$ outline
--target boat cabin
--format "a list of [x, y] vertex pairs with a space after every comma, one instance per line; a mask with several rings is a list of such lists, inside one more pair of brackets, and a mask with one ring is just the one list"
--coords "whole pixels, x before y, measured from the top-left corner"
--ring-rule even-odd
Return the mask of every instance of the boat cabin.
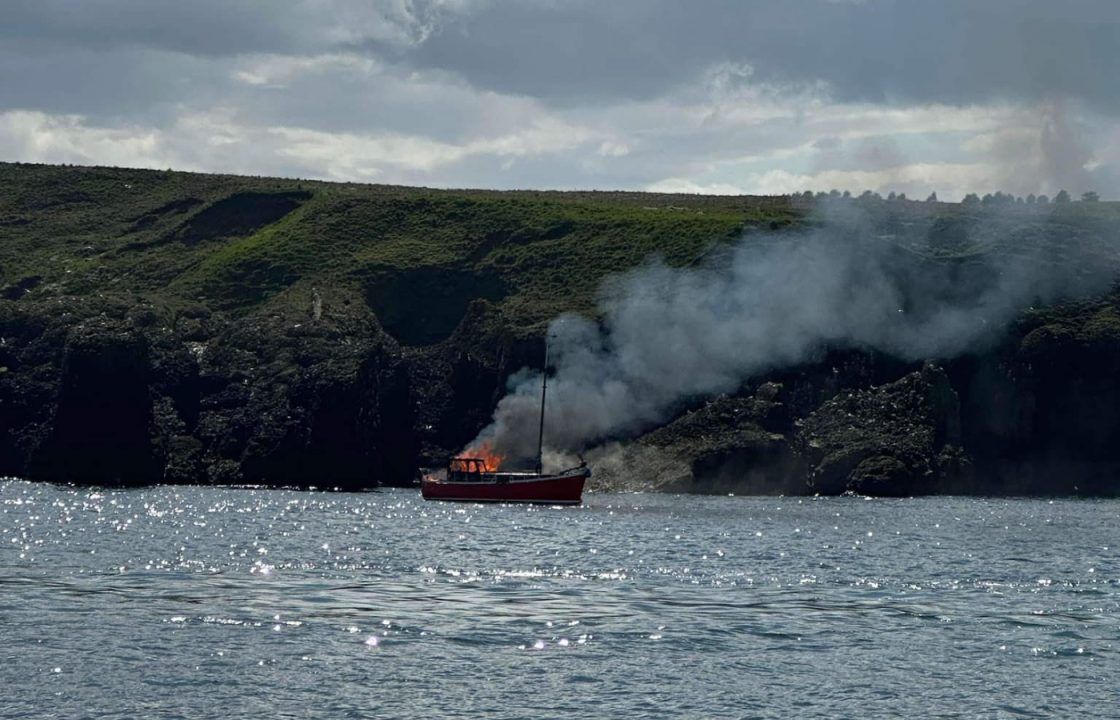
[[485, 460], [481, 458], [457, 457], [451, 459], [448, 466], [448, 481], [455, 482], [481, 482], [483, 474], [489, 474]]

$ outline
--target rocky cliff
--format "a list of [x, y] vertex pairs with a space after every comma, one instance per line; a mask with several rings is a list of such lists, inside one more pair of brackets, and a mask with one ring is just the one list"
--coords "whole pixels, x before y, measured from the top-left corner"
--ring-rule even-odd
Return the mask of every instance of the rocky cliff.
[[[756, 234], [772, 238], [816, 222], [810, 209], [784, 198], [719, 198], [616, 193], [505, 193], [411, 189], [112, 169], [0, 165], [0, 475], [96, 484], [223, 483], [361, 488], [413, 483], [418, 466], [440, 464], [485, 426], [512, 373], [539, 361], [545, 322], [562, 311], [595, 315], [597, 291], [604, 279], [655, 254], [672, 267], [707, 262], [725, 245]], [[1117, 494], [1120, 490], [1120, 297], [1106, 294], [1022, 311], [1015, 323], [975, 352], [928, 362], [906, 361], [869, 349], [823, 347], [809, 360], [747, 379], [737, 393], [685, 401], [662, 426], [605, 443], [590, 453], [599, 487], [704, 492], [923, 494], [943, 492]], [[956, 205], [884, 203], [870, 209], [878, 232], [906, 253], [920, 252], [940, 269], [1036, 242], [1059, 250], [1074, 242], [1113, 263], [1119, 210], [1107, 203], [1043, 213], [1033, 210], [986, 225], [984, 238], [968, 234], [973, 217]]]

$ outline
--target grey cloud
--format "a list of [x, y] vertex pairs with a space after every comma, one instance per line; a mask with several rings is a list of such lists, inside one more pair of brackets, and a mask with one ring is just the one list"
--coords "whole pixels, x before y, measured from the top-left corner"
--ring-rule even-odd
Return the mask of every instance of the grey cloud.
[[142, 0], [7, 0], [0, 9], [0, 41], [105, 49], [131, 46], [202, 56], [231, 56], [252, 53], [315, 54], [344, 48], [413, 67], [457, 72], [477, 87], [541, 98], [568, 105], [591, 101], [652, 98], [697, 81], [704, 69], [723, 62], [749, 63], [756, 70], [753, 80], [798, 85], [825, 81], [838, 100], [967, 103], [1001, 98], [1034, 101], [1065, 97], [1081, 99], [1099, 112], [1120, 112], [1115, 80], [1120, 74], [1120, 6], [1113, 0], [1073, 0], [1064, 3], [1017, 0], [945, 0], [935, 3], [878, 0], [856, 3], [737, 0], [658, 0], [479, 2], [318, 0], [278, 3], [268, 0], [196, 0], [185, 4]]
[[254, 53], [321, 53], [363, 41], [374, 41], [390, 46], [419, 42], [439, 26], [444, 16], [472, 7], [469, 0], [449, 4], [441, 0], [192, 0], [185, 2], [146, 0], [6, 0], [0, 8], [0, 39], [16, 39], [78, 47], [105, 48], [135, 46], [198, 55], [227, 56]]
[[821, 148], [814, 160], [815, 170], [833, 170], [852, 171], [856, 170], [877, 171], [906, 164], [906, 157], [891, 137], [873, 137], [857, 139], [844, 145], [838, 144]]
[[596, 98], [649, 98], [694, 80], [704, 68], [726, 61], [751, 63], [759, 80], [795, 84], [826, 81], [839, 100], [967, 103], [1002, 98], [1033, 101], [1064, 96], [1083, 99], [1099, 110], [1120, 111], [1114, 79], [1120, 75], [1120, 6], [1112, 0], [1076, 0], [1064, 3], [1025, 2], [1020, 0], [945, 0], [935, 3], [872, 0], [861, 4], [817, 2], [623, 0], [607, 3], [579, 0], [566, 3], [495, 4], [457, 18], [419, 46], [407, 50], [402, 57], [421, 66], [454, 69], [479, 86], [571, 103]]
[[84, 47], [55, 46], [48, 51], [28, 41], [0, 42], [0, 110], [31, 109], [60, 114], [78, 114], [104, 119], [121, 119], [133, 123], [167, 120], [185, 105], [205, 106], [222, 101], [228, 89], [228, 72], [222, 65], [204, 57], [133, 47], [117, 47], [100, 50]]
[[[672, 15], [687, 16], [692, 13], [655, 3], [530, 2], [490, 5], [477, 12], [462, 16], [419, 45], [401, 52], [402, 59], [420, 66], [454, 69], [476, 85], [499, 91], [576, 102], [590, 98], [651, 98], [662, 93], [713, 61], [708, 51], [688, 54], [687, 45], [674, 32]], [[696, 30], [696, 22], [686, 22], [682, 30], [687, 34]]]
[[299, 50], [307, 45], [300, 37], [307, 34], [308, 27], [299, 25], [300, 14], [291, 10], [296, 4], [276, 3], [269, 0], [192, 0], [188, 2], [152, 2], [146, 0], [7, 0], [0, 11], [0, 38], [60, 44], [70, 47], [111, 48], [130, 45], [192, 54], [225, 55], [249, 52], [282, 52]]
[[[1069, 3], [947, 0], [936, 4], [871, 0], [861, 3], [706, 0], [636, 0], [496, 3], [485, 0], [292, 0], [205, 0], [175, 4], [142, 0], [11, 0], [0, 4], [0, 112], [21, 109], [82, 116], [89, 127], [126, 128], [160, 135], [162, 144], [174, 144], [184, 118], [212, 116], [250, 140], [224, 145], [219, 156], [188, 143], [175, 153], [187, 167], [225, 169], [336, 177], [346, 158], [295, 156], [278, 142], [261, 146], [256, 140], [266, 128], [280, 126], [374, 138], [396, 134], [453, 145], [506, 136], [542, 121], [584, 130], [587, 140], [562, 152], [479, 153], [434, 166], [383, 163], [369, 150], [368, 166], [387, 169], [380, 181], [463, 186], [644, 188], [667, 179], [776, 192], [746, 177], [773, 169], [800, 176], [837, 171], [873, 172], [908, 163], [955, 163], [1000, 166], [966, 181], [1025, 192], [1056, 184], [1097, 189], [1111, 198], [1119, 186], [1115, 153], [1099, 153], [1120, 97], [1113, 87], [1118, 51], [1115, 3], [1090, 0]], [[908, 109], [934, 100], [951, 103], [1010, 98], [1019, 106], [1059, 108], [1048, 132], [1031, 141], [1011, 132], [1003, 148], [964, 147], [972, 130], [962, 131], [958, 148], [946, 137], [912, 145], [889, 137], [913, 129], [880, 116], [868, 130], [859, 126], [865, 108], [830, 104], [815, 88], [822, 79], [835, 99], [867, 101], [873, 114], [879, 101], [897, 101]], [[237, 75], [272, 62], [297, 68], [273, 80]], [[21, 158], [48, 157], [32, 147], [18, 152]], [[932, 136], [939, 132], [927, 118], [920, 132]], [[917, 177], [915, 190], [928, 191], [926, 179]]]

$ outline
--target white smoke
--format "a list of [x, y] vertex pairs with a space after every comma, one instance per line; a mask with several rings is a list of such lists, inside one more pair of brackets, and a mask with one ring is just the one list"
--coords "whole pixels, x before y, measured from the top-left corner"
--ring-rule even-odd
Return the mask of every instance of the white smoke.
[[[1095, 161], [1093, 149], [1088, 139], [1088, 131], [1075, 114], [1068, 111], [1062, 102], [1052, 102], [1043, 107], [1042, 124], [1039, 140], [1039, 164], [1038, 175], [1052, 194], [1064, 188], [1076, 197], [1086, 191], [1096, 189], [1093, 175], [1088, 169]], [[1111, 188], [1103, 188], [1105, 193]]]
[[[1001, 250], [970, 262], [936, 263], [900, 246], [894, 238], [875, 236], [869, 222], [849, 207], [833, 214], [815, 230], [748, 239], [700, 268], [672, 269], [656, 259], [603, 285], [600, 323], [572, 314], [556, 318], [549, 327], [550, 367], [546, 445], [561, 452], [577, 452], [604, 441], [629, 436], [665, 420], [684, 400], [737, 390], [745, 380], [764, 371], [805, 361], [825, 347], [869, 347], [910, 360], [952, 357], [995, 337], [1025, 306], [1066, 296], [1104, 291], [1113, 275], [1098, 263], [1077, 262], [1067, 244], [1060, 259], [1045, 244]], [[510, 393], [499, 402], [492, 423], [479, 435], [512, 459], [524, 461], [535, 457], [541, 382], [540, 371], [524, 369], [509, 380]]]

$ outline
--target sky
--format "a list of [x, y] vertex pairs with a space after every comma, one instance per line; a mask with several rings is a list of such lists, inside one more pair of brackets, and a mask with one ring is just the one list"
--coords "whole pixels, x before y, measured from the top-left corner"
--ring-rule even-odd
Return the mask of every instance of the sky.
[[944, 201], [999, 190], [1016, 194], [1097, 191], [1106, 199], [1120, 199], [1120, 0], [1082, 0], [508, 0], [4, 0], [0, 5], [0, 160], [127, 166], [446, 187], [639, 190], [733, 194], [778, 194], [808, 190], [895, 191], [921, 200], [934, 191]]

